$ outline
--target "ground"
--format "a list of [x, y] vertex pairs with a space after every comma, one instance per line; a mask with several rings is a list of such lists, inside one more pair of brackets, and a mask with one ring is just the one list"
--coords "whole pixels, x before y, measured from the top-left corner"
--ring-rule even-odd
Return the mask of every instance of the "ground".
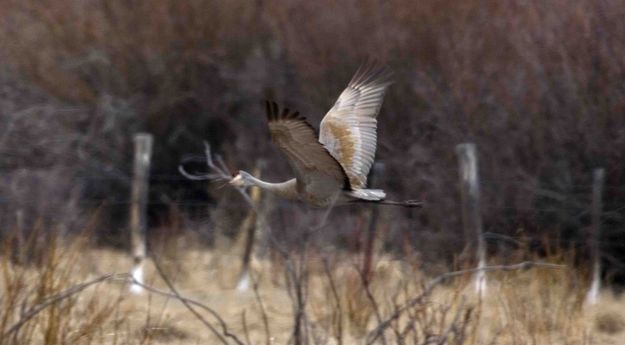
[[[280, 259], [254, 259], [250, 286], [245, 292], [235, 289], [239, 273], [239, 255], [199, 248], [189, 250], [162, 251], [158, 256], [159, 265], [181, 295], [201, 303], [195, 306], [203, 321], [174, 297], [145, 291], [140, 294], [132, 294], [124, 277], [110, 278], [41, 309], [5, 344], [223, 344], [204, 322], [210, 323], [227, 343], [268, 344], [306, 343], [311, 344], [362, 344], [373, 338], [374, 330], [409, 300], [417, 296], [424, 296], [390, 325], [374, 343], [444, 344], [625, 344], [625, 301], [604, 289], [598, 306], [587, 307], [583, 302], [585, 288], [575, 271], [569, 268], [561, 269], [535, 268], [519, 271], [489, 273], [486, 293], [480, 298], [467, 275], [433, 286], [431, 295], [421, 295], [433, 277], [425, 277], [417, 265], [386, 256], [378, 256], [372, 277], [365, 290], [362, 276], [357, 269], [359, 257], [353, 254], [307, 255], [304, 265], [299, 265], [299, 255], [294, 255], [290, 263]], [[73, 286], [109, 273], [126, 273], [132, 265], [131, 258], [123, 251], [82, 246], [70, 246], [52, 254], [39, 265], [20, 265], [3, 260], [3, 332], [29, 314], [24, 312], [49, 300], [46, 296], [58, 296]], [[155, 268], [153, 260], [145, 265], [146, 285], [170, 292]], [[233, 337], [225, 336], [221, 326], [205, 307], [210, 308], [220, 316]], [[298, 305], [304, 305], [299, 321], [300, 327], [296, 327]]]

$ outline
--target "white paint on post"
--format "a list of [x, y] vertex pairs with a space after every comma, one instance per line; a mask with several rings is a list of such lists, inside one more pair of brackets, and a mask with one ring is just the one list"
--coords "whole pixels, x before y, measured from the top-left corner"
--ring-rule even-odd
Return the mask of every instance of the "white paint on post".
[[[131, 272], [133, 279], [140, 283], [144, 283], [144, 273], [143, 268], [146, 255], [147, 206], [149, 185], [148, 182], [153, 140], [152, 135], [144, 133], [137, 133], [134, 138], [134, 160], [132, 190], [130, 209], [130, 225], [131, 249], [133, 258], [134, 266]], [[139, 294], [143, 292], [143, 288], [137, 284], [132, 284], [130, 290], [132, 293]]]
[[248, 269], [246, 268], [242, 273], [240, 276], [239, 280], [236, 287], [236, 291], [240, 292], [244, 292], [249, 290], [250, 286], [250, 277]]
[[599, 294], [601, 286], [600, 279], [600, 248], [599, 244], [601, 216], [602, 210], [602, 198], [605, 175], [605, 170], [602, 168], [598, 168], [593, 171], [592, 204], [592, 223], [589, 229], [589, 237], [588, 237], [590, 253], [590, 258], [592, 265], [592, 278], [590, 287], [587, 293], [585, 302], [589, 305], [593, 305], [597, 303], [599, 299]]
[[[372, 205], [365, 211], [365, 215], [368, 220], [368, 223], [363, 252], [363, 260], [362, 273], [364, 278], [364, 282], [368, 284], [372, 277], [371, 278], [372, 273], [373, 257], [376, 251], [376, 242], [378, 227], [378, 223], [380, 208], [376, 205]], [[369, 186], [373, 186], [375, 183], [379, 184], [384, 176], [385, 165], [381, 162], [375, 162], [372, 167], [372, 173], [369, 178], [368, 181]]]
[[[480, 196], [476, 145], [472, 143], [466, 143], [457, 145], [456, 152], [458, 156], [460, 167], [460, 175], [462, 206], [462, 213], [465, 241], [465, 249], [470, 253], [474, 248], [476, 255], [475, 259], [478, 263], [478, 269], [483, 269], [486, 265], [486, 252], [485, 244], [482, 232], [482, 225], [480, 205]], [[479, 270], [474, 277], [475, 288], [477, 293], [481, 296], [486, 292], [486, 276], [484, 270]]]
[[[252, 188], [250, 198], [256, 207], [250, 210], [247, 216], [244, 220], [239, 230], [239, 240], [236, 241], [242, 243], [242, 257], [241, 272], [236, 287], [236, 291], [243, 292], [249, 289], [251, 280], [250, 273], [250, 267], [254, 253], [258, 235], [262, 230], [262, 220], [265, 213], [264, 209], [266, 205], [262, 205], [263, 194], [260, 188]], [[258, 160], [252, 175], [260, 178], [265, 164], [263, 160]], [[256, 214], [257, 211], [261, 214]]]
[[131, 275], [134, 281], [138, 282], [139, 284], [137, 284], [133, 283], [130, 287], [130, 291], [135, 294], [140, 294], [143, 292], [143, 288], [140, 284], [144, 284], [144, 279], [143, 260], [140, 262], [135, 264], [131, 272]]
[[24, 264], [26, 261], [26, 244], [24, 230], [25, 232], [24, 225], [24, 213], [21, 208], [16, 211], [16, 232], [17, 246], [16, 253], [17, 260], [19, 264]]

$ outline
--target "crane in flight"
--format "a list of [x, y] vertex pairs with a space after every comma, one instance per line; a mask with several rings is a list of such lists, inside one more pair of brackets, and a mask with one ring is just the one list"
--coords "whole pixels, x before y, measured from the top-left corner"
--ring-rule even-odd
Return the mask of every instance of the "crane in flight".
[[268, 125], [272, 140], [285, 154], [295, 174], [295, 178], [279, 183], [272, 183], [261, 180], [244, 171], [239, 171], [229, 182], [232, 186], [240, 187], [255, 186], [284, 198], [292, 200], [298, 200], [315, 207], [326, 207], [364, 202], [409, 207], [420, 207], [423, 203], [411, 200], [398, 202], [385, 200], [386, 194], [382, 189], [367, 189], [367, 176], [374, 161], [377, 137], [377, 118], [385, 92], [392, 81], [392, 73], [386, 68], [370, 62], [360, 67], [338, 99], [320, 123], [320, 131], [318, 139], [314, 129], [299, 112], [280, 108], [276, 102], [266, 101], [266, 113], [268, 120]]

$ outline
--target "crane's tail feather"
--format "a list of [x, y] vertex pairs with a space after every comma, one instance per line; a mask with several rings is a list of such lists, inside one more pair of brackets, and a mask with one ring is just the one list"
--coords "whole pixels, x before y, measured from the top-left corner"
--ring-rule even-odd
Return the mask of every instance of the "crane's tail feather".
[[356, 189], [349, 192], [350, 196], [356, 199], [368, 201], [378, 201], [383, 200], [386, 196], [385, 192], [380, 189]]
[[349, 192], [349, 195], [354, 198], [353, 202], [358, 203], [374, 203], [384, 205], [400, 206], [405, 207], [415, 208], [424, 206], [422, 202], [415, 200], [398, 201], [384, 200], [386, 196], [385, 192], [380, 189], [357, 189]]

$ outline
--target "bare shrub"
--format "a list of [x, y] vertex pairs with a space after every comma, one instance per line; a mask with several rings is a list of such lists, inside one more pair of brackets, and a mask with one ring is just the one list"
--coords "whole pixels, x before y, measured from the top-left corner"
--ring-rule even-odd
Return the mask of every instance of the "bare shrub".
[[[66, 137], [79, 140], [78, 158], [68, 152], [69, 162], [88, 177], [82, 182], [97, 200], [111, 196], [120, 204], [126, 200], [125, 174], [129, 165], [128, 140], [135, 130], [151, 131], [156, 138], [152, 202], [154, 215], [165, 209], [160, 197], [166, 195], [194, 217], [205, 217], [208, 212], [196, 204], [222, 198], [221, 190], [208, 194], [202, 185], [177, 180], [175, 167], [185, 153], [198, 151], [201, 139], [207, 138], [232, 167], [249, 167], [256, 156], [269, 158], [268, 179], [281, 180], [291, 171], [269, 143], [259, 104], [263, 97], [286, 99], [316, 123], [328, 109], [359, 64], [370, 54], [387, 63], [396, 71], [396, 84], [390, 88], [380, 116], [380, 139], [377, 159], [386, 162], [388, 178], [379, 185], [398, 199], [420, 198], [430, 206], [421, 211], [398, 211], [388, 227], [388, 247], [398, 250], [407, 238], [429, 258], [439, 255], [422, 240], [421, 231], [432, 233], [450, 253], [457, 252], [453, 237], [459, 226], [457, 176], [453, 145], [470, 140], [477, 143], [484, 184], [483, 198], [486, 230], [510, 234], [520, 231], [532, 238], [547, 235], [569, 246], [578, 246], [588, 201], [590, 172], [596, 165], [606, 167], [606, 249], [619, 255], [623, 243], [618, 238], [622, 224], [624, 134], [625, 25], [621, 19], [623, 1], [511, 1], [507, 2], [453, 1], [318, 1], [197, 2], [193, 1], [32, 1], [0, 1], [0, 59], [14, 70], [20, 83], [35, 86], [46, 99], [36, 104], [81, 107], [80, 121], [63, 121]], [[37, 161], [25, 140], [11, 143], [14, 164]], [[66, 154], [50, 130], [36, 133], [37, 142], [48, 143], [33, 148]], [[357, 223], [355, 212], [341, 210], [335, 227]], [[124, 205], [119, 205], [108, 218], [122, 223]], [[55, 120], [48, 117], [40, 128], [57, 129]], [[17, 108], [4, 105], [12, 115], [30, 107], [23, 104]], [[30, 138], [30, 129], [22, 128], [16, 138]]]
[[[97, 284], [107, 279], [108, 275], [85, 282], [80, 281], [86, 275], [77, 264], [85, 241], [78, 240], [71, 246], [60, 243], [58, 236], [49, 236], [44, 257], [40, 266], [15, 266], [10, 261], [10, 256], [4, 255], [0, 267], [2, 278], [0, 289], [2, 293], [0, 319], [0, 344], [87, 344], [102, 340], [102, 330], [109, 326], [119, 300], [101, 300], [98, 296]], [[8, 243], [4, 242], [2, 246], [5, 249]], [[92, 289], [84, 294], [87, 288]]]
[[625, 321], [622, 315], [615, 312], [610, 311], [608, 312], [601, 312], [596, 315], [595, 320], [595, 327], [601, 332], [610, 334], [614, 334], [622, 332], [625, 328]]

